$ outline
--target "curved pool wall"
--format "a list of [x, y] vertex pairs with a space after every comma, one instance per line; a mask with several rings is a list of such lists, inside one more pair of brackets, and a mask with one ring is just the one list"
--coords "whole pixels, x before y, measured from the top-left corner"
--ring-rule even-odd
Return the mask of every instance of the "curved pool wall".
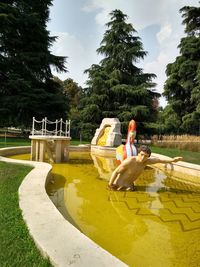
[[[41, 252], [44, 256], [49, 258], [51, 262], [54, 266], [65, 266], [69, 265], [76, 266], [128, 266], [99, 246], [67, 221], [63, 217], [54, 205], [48, 196], [45, 189], [46, 183], [50, 180], [52, 166], [47, 163], [11, 159], [5, 157], [7, 156], [30, 153], [31, 147], [14, 147], [10, 148], [4, 148], [0, 149], [0, 161], [15, 163], [32, 166], [35, 168], [25, 177], [19, 189], [19, 204], [22, 211], [23, 218], [26, 223], [30, 233]], [[195, 181], [192, 181], [193, 185], [195, 183], [200, 184], [200, 165], [198, 165], [182, 162], [171, 164], [156, 164], [156, 167], [169, 171], [177, 171], [186, 174], [185, 181], [187, 180], [187, 172], [195, 177]], [[89, 151], [91, 147], [87, 146], [71, 146], [70, 151]], [[109, 154], [115, 153], [115, 149], [108, 149]], [[104, 153], [102, 148], [97, 148], [96, 152]], [[95, 153], [95, 148], [91, 148], [92, 153]], [[152, 153], [152, 156], [158, 156], [157, 154]], [[167, 157], [159, 155], [160, 156], [158, 157], [169, 158]], [[190, 179], [187, 183], [191, 183]]]

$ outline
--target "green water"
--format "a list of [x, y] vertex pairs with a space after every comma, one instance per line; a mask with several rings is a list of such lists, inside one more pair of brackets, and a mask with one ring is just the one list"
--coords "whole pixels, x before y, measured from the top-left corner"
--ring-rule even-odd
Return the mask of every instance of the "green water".
[[200, 188], [193, 186], [189, 186], [183, 182], [177, 182], [171, 177], [165, 173], [153, 168], [147, 168], [137, 180], [135, 192], [119, 192], [109, 191], [106, 189], [109, 177], [116, 166], [115, 159], [95, 156], [88, 153], [79, 152], [81, 153], [70, 153], [70, 159], [69, 163], [53, 164], [52, 179], [47, 188], [48, 194], [61, 213], [82, 232], [101, 246], [130, 266], [139, 267], [200, 267]]

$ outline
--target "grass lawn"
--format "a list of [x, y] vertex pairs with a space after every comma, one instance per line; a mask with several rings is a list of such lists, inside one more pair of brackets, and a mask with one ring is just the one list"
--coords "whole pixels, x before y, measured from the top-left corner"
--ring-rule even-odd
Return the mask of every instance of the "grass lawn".
[[199, 164], [200, 166], [200, 154], [199, 152], [195, 152], [183, 150], [172, 148], [163, 148], [154, 146], [150, 146], [152, 151], [152, 152], [164, 155], [171, 157], [181, 156], [183, 157], [183, 161], [195, 164]]
[[[5, 139], [4, 137], [0, 137], [0, 148], [8, 147], [23, 146], [30, 146], [31, 144], [31, 140], [27, 138], [26, 139], [24, 138], [16, 138], [8, 137]], [[73, 138], [70, 142], [71, 145], [78, 145], [80, 144], [80, 141], [78, 140], [73, 140]], [[83, 144], [90, 143], [88, 141], [82, 141], [81, 143]]]
[[48, 260], [43, 258], [38, 250], [29, 234], [28, 230], [23, 220], [20, 208], [19, 209], [18, 189], [22, 181], [26, 175], [31, 169], [31, 167], [24, 166], [16, 164], [11, 164], [0, 162], [0, 230], [0, 267], [42, 267], [52, 266]]
[[5, 137], [0, 137], [0, 148], [8, 147], [23, 146], [30, 146], [31, 144], [31, 140], [27, 138], [28, 139], [22, 138], [14, 138], [10, 137], [4, 138]]

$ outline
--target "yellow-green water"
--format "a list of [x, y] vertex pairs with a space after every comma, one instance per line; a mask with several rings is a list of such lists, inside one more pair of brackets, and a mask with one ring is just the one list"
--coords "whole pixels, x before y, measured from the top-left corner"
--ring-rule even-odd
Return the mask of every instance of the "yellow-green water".
[[200, 267], [200, 188], [183, 183], [174, 181], [172, 177], [168, 176], [159, 170], [151, 168], [146, 169], [136, 182], [136, 192], [119, 192], [109, 191], [106, 189], [108, 180], [112, 171], [116, 166], [115, 159], [95, 156], [88, 153], [70, 153], [70, 159], [69, 163], [53, 164], [52, 179], [47, 188], [48, 193], [54, 203], [66, 218], [87, 236], [114, 255], [129, 265], [135, 267]]

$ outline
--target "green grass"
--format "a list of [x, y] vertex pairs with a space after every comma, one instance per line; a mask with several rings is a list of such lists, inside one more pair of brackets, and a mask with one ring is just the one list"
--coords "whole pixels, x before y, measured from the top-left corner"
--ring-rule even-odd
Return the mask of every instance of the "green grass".
[[18, 138], [8, 137], [5, 139], [4, 137], [0, 137], [0, 148], [8, 147], [23, 146], [30, 146], [31, 144], [31, 140], [27, 138], [28, 139], [22, 138]]
[[85, 144], [89, 144], [92, 142], [88, 141], [81, 141], [81, 142], [80, 144], [80, 140], [73, 140], [73, 138], [70, 142], [71, 145], [76, 145]]
[[199, 152], [195, 152], [183, 150], [172, 148], [163, 148], [154, 146], [150, 146], [152, 151], [152, 152], [164, 155], [171, 157], [183, 156], [183, 161], [195, 164], [200, 164], [200, 154]]
[[18, 189], [23, 179], [26, 175], [31, 169], [31, 167], [23, 166], [15, 164], [11, 164], [0, 162], [0, 267], [42, 267], [52, 266], [48, 260], [43, 258], [38, 250], [29, 234], [28, 230], [23, 220], [20, 208], [19, 209]]
[[[26, 138], [18, 138], [8, 137], [5, 139], [4, 137], [0, 137], [0, 148], [8, 147], [23, 146], [30, 146], [31, 144], [31, 140], [28, 138], [24, 139]], [[73, 140], [73, 138], [70, 142], [71, 145], [78, 145], [80, 144], [80, 141], [78, 140]], [[86, 141], [82, 141], [81, 143], [84, 144], [89, 143], [91, 142]]]

